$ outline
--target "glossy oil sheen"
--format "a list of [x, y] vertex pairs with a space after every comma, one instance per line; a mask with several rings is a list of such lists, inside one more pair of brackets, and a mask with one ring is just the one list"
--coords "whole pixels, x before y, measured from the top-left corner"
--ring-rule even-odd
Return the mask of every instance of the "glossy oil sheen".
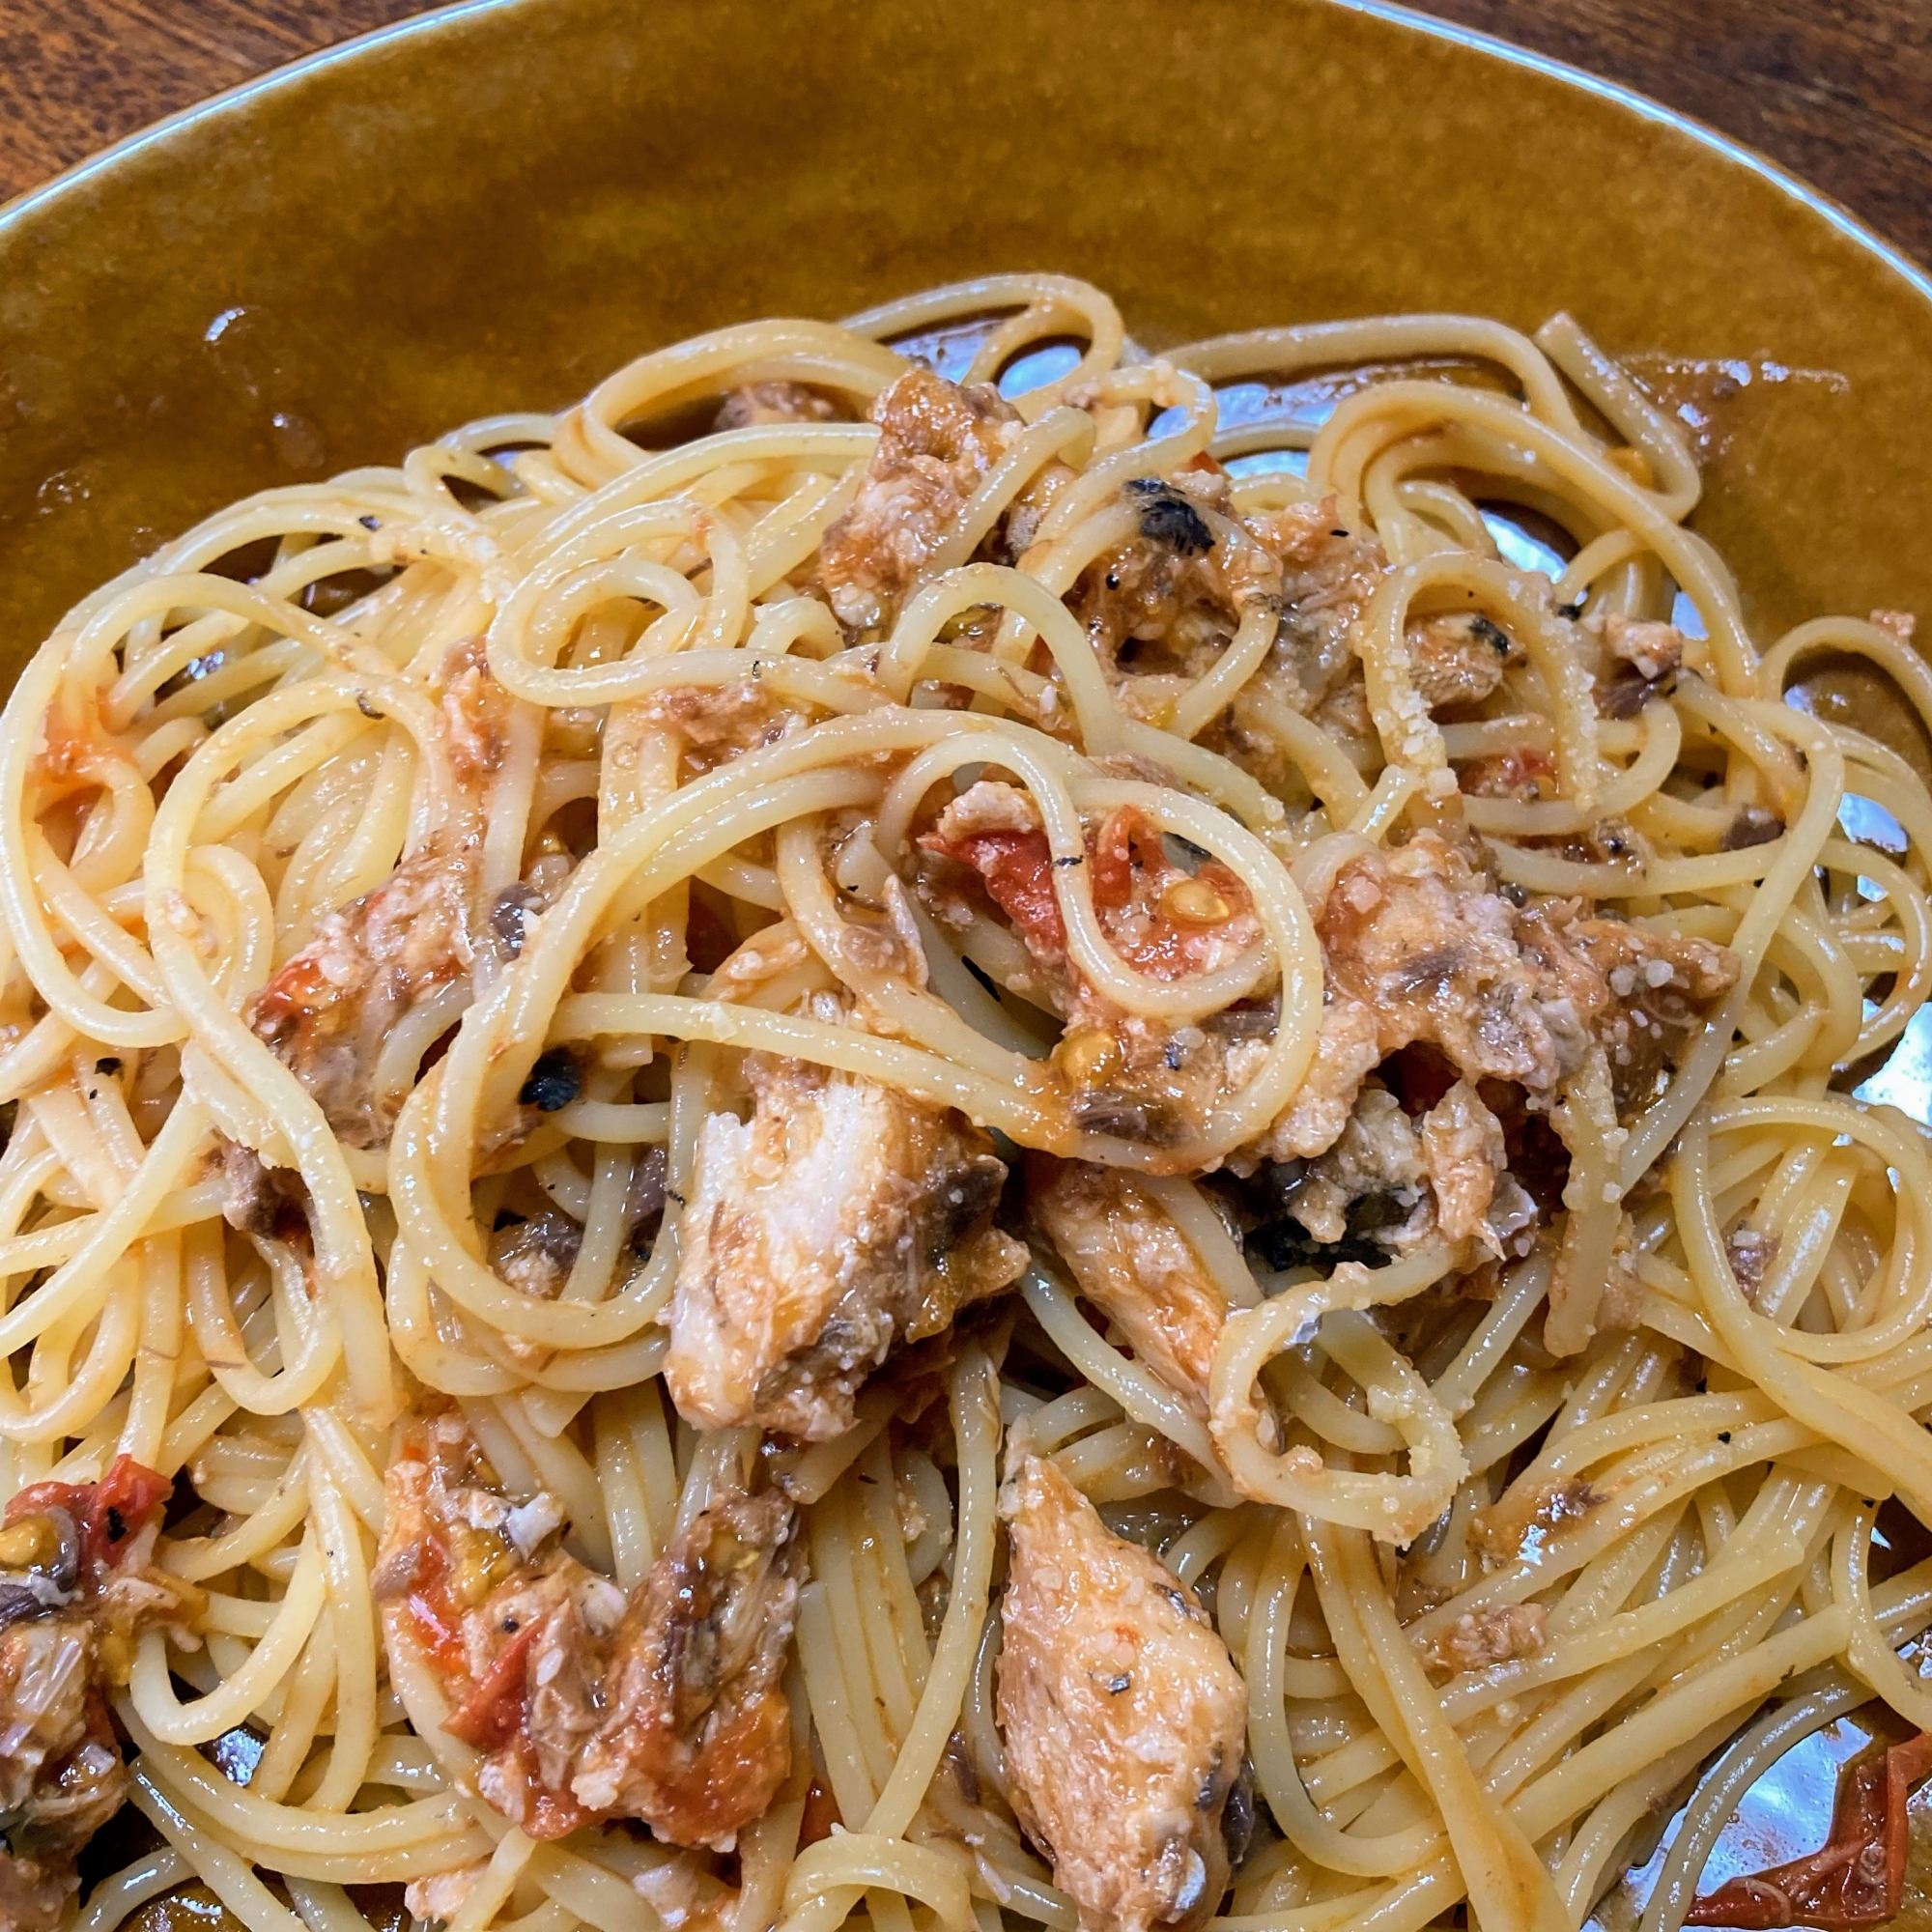
[[826, 316], [971, 272], [1039, 266], [1094, 277], [1118, 296], [1132, 330], [1151, 345], [1265, 323], [1428, 307], [1492, 313], [1526, 328], [1565, 305], [1609, 347], [1836, 371], [1845, 383], [1753, 384], [1735, 403], [1697, 525], [1737, 567], [1760, 636], [1821, 610], [1932, 609], [1922, 512], [1932, 491], [1932, 303], [1909, 272], [1774, 174], [1664, 114], [1416, 22], [1319, 0], [1109, 0], [1097, 5], [804, 0], [497, 0], [426, 18], [270, 78], [144, 137], [0, 214], [0, 670], [12, 671], [76, 596], [197, 518], [245, 491], [381, 460], [477, 413], [563, 404], [637, 352], [733, 319], [785, 312]]

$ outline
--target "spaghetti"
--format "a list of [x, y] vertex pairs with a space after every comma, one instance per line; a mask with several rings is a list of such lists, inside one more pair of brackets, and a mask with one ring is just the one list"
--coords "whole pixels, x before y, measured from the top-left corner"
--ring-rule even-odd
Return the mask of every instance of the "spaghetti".
[[[1578, 1926], [1712, 1760], [1645, 1909], [1644, 1932], [1678, 1932], [1737, 1796], [1792, 1744], [1868, 1698], [1932, 1729], [1910, 1641], [1932, 1621], [1932, 1565], [1904, 1566], [1897, 1524], [1932, 1516], [1932, 1171], [1918, 1126], [1848, 1092], [1926, 1000], [1932, 797], [1897, 753], [1783, 700], [1807, 652], [1869, 658], [1932, 724], [1932, 684], [1898, 615], [1810, 623], [1760, 652], [1724, 565], [1688, 526], [1700, 477], [1674, 418], [1564, 316], [1537, 332], [1433, 315], [1260, 331], [1147, 356], [1096, 289], [1022, 275], [965, 284], [830, 324], [759, 322], [642, 356], [562, 415], [493, 417], [382, 468], [252, 497], [80, 604], [20, 676], [0, 740], [0, 1093], [15, 1109], [0, 1168], [0, 1922], [33, 1930], [220, 1910], [255, 1932], [434, 1922], [452, 1932], [1053, 1927], [1409, 1932], [1460, 1911], [1487, 1932]], [[1719, 1923], [1870, 1922], [1895, 1907], [1909, 1748], [1840, 1804], [1854, 1839]], [[1847, 797], [1889, 815], [1890, 852], [1839, 830]]]

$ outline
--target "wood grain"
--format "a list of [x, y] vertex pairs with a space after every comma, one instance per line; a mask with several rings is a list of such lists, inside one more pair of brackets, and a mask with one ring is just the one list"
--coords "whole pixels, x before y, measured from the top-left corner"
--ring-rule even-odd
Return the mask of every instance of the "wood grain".
[[1847, 207], [1921, 264], [1932, 264], [1932, 8], [1922, 0], [1424, 0], [1422, 10], [1512, 41], [1633, 87], [1756, 148]]
[[13, 196], [153, 121], [311, 50], [423, 11], [420, 0], [0, 0], [0, 199]]
[[[1932, 262], [1932, 8], [1923, 0], [1426, 0], [1425, 11], [1508, 39], [1634, 86], [1760, 149], [1853, 210], [1919, 262]], [[300, 53], [421, 11], [419, 0], [0, 0], [0, 199], [21, 191], [137, 128]]]

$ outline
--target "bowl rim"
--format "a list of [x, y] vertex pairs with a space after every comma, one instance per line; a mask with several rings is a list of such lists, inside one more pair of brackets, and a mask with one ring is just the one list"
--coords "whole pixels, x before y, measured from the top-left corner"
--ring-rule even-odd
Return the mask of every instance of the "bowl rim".
[[[1746, 169], [1832, 228], [1903, 283], [1932, 308], [1932, 275], [1854, 212], [1753, 146], [1627, 85], [1499, 37], [1384, 0], [1318, 0], [1318, 4], [1380, 21], [1393, 28], [1463, 47], [1594, 96], [1643, 120], [1688, 137], [1724, 162]], [[328, 68], [420, 36], [450, 32], [470, 18], [538, 5], [540, 0], [455, 0], [309, 52], [215, 93], [141, 128], [0, 205], [0, 246], [30, 226], [41, 211], [73, 194], [147, 149], [161, 146], [199, 122], [267, 96]]]

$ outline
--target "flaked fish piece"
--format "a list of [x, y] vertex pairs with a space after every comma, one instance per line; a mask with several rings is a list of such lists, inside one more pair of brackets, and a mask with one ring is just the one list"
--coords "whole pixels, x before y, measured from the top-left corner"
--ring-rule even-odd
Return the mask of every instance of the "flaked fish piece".
[[464, 856], [434, 840], [404, 860], [380, 887], [321, 920], [314, 935], [250, 1001], [244, 1016], [253, 1031], [294, 1073], [320, 1105], [331, 1130], [348, 1147], [372, 1150], [385, 1146], [405, 1094], [380, 1095], [375, 1089], [376, 1065], [390, 1035], [416, 1006], [470, 973], [475, 958], [468, 929], [474, 869]]
[[[377, 1065], [389, 1036], [421, 1005], [474, 971], [479, 957], [472, 923], [489, 929], [474, 906], [481, 854], [476, 819], [486, 790], [505, 756], [512, 700], [489, 670], [483, 639], [477, 637], [450, 647], [431, 687], [440, 728], [434, 753], [447, 784], [442, 822], [375, 888], [321, 919], [311, 938], [278, 969], [243, 1010], [246, 1023], [296, 1075], [321, 1107], [332, 1131], [348, 1147], [374, 1151], [384, 1146], [407, 1093], [377, 1093]], [[519, 917], [509, 953], [522, 944], [523, 920]]]
[[1501, 1122], [1467, 1082], [1460, 1079], [1419, 1123], [1422, 1158], [1434, 1197], [1437, 1227], [1451, 1243], [1479, 1239], [1493, 1256], [1502, 1254], [1501, 1241], [1491, 1226], [1491, 1211], [1507, 1166], [1507, 1151]]
[[717, 1429], [749, 1423], [810, 1440], [828, 1439], [851, 1425], [857, 1390], [894, 1350], [948, 1328], [959, 1307], [1009, 1285], [1025, 1266], [1025, 1248], [989, 1225], [1008, 1172], [985, 1136], [956, 1113], [928, 1107], [889, 1087], [795, 1061], [753, 1055], [744, 1065], [753, 1102], [750, 1120], [714, 1113], [699, 1135], [670, 1316], [665, 1378], [680, 1413], [699, 1427]]
[[882, 434], [851, 507], [826, 530], [820, 549], [819, 575], [836, 615], [849, 632], [876, 631], [892, 621], [902, 599], [951, 537], [977, 486], [1002, 456], [1020, 428], [1019, 417], [990, 384], [957, 385], [923, 367], [913, 367], [881, 391], [868, 413]]
[[1435, 1047], [1471, 1087], [1486, 1079], [1514, 1083], [1543, 1106], [1601, 1042], [1615, 1067], [1634, 1073], [1660, 1068], [1737, 977], [1737, 961], [1722, 946], [1585, 914], [1577, 901], [1551, 900], [1520, 910], [1459, 850], [1433, 832], [1419, 832], [1394, 851], [1367, 853], [1340, 868], [1315, 920], [1324, 960], [1324, 998], [1320, 1045], [1303, 1087], [1268, 1135], [1262, 1151], [1276, 1159], [1319, 1155], [1334, 1143], [1348, 1122], [1361, 1081], [1387, 1057], [1418, 1041]]
[[1150, 1932], [1153, 1926], [1195, 1927], [1218, 1907], [1231, 1872], [1223, 1817], [1242, 1768], [1247, 1692], [1225, 1646], [1189, 1591], [1151, 1552], [1109, 1532], [1092, 1506], [1050, 1461], [1023, 1452], [1004, 1501], [1011, 1538], [1011, 1567], [1003, 1604], [1004, 1640], [998, 1674], [998, 1705], [1014, 1808], [1026, 1833], [1052, 1860], [1056, 1883], [1075, 1900], [1083, 1932]]
[[[1401, 1257], [1437, 1235], [1457, 1248], [1473, 1240], [1481, 1254], [1498, 1258], [1536, 1208], [1507, 1172], [1508, 1149], [1502, 1125], [1471, 1086], [1456, 1080], [1434, 1105], [1412, 1117], [1397, 1094], [1374, 1081], [1360, 1088], [1342, 1134], [1328, 1150], [1311, 1160], [1279, 1164], [1256, 1176], [1263, 1223], [1248, 1233], [1248, 1248], [1273, 1268], [1360, 1260], [1372, 1265], [1390, 1256]], [[1283, 1213], [1306, 1233], [1301, 1236], [1268, 1210]]]
[[768, 380], [746, 384], [727, 392], [720, 405], [712, 425], [714, 432], [790, 423], [841, 420], [844, 412], [833, 398], [803, 384], [787, 380]]
[[802, 1558], [791, 1504], [780, 1493], [726, 1495], [700, 1513], [656, 1562], [638, 1590], [615, 1638], [602, 1692], [610, 1715], [577, 1760], [571, 1791], [592, 1812], [641, 1817], [672, 1844], [728, 1849], [738, 1829], [765, 1812], [791, 1768], [791, 1717], [781, 1683], [796, 1616]]
[[1696, 937], [1591, 913], [1582, 900], [1547, 900], [1519, 914], [1518, 934], [1526, 956], [1536, 963], [1605, 1053], [1620, 1108], [1639, 1105], [1656, 1096], [1670, 1069], [1712, 1010], [1737, 982], [1740, 963], [1728, 948]]
[[1362, 665], [1352, 646], [1352, 632], [1386, 568], [1386, 556], [1373, 535], [1355, 533], [1339, 522], [1337, 503], [1331, 498], [1294, 505], [1244, 520], [1261, 549], [1280, 566], [1280, 612], [1274, 643], [1264, 663], [1223, 714], [1203, 733], [1201, 742], [1227, 754], [1278, 793], [1302, 784], [1301, 774], [1268, 718], [1272, 706], [1309, 717], [1329, 733], [1366, 749], [1376, 745]]
[[1524, 648], [1489, 617], [1458, 611], [1412, 621], [1406, 634], [1416, 692], [1431, 708], [1482, 702], [1499, 690], [1506, 670], [1525, 661]]
[[1168, 477], [1150, 475], [1127, 481], [1121, 503], [1135, 514], [1139, 530], [1127, 542], [1104, 554], [1088, 568], [1070, 598], [1122, 706], [1131, 714], [1159, 722], [1191, 682], [1205, 672], [1227, 646], [1248, 606], [1264, 600], [1271, 611], [1280, 607], [1282, 576], [1278, 561], [1232, 522], [1230, 480], [1217, 463], [1206, 455]]
[[[802, 1557], [792, 1504], [781, 1494], [724, 1487], [670, 1543], [630, 1595], [563, 1548], [564, 1510], [545, 1493], [512, 1503], [458, 1413], [450, 1409], [416, 1420], [386, 1475], [384, 1533], [372, 1581], [392, 1656], [404, 1645], [437, 1676], [452, 1707], [443, 1728], [480, 1753], [477, 1792], [532, 1837], [554, 1840], [599, 1819], [638, 1818], [672, 1844], [728, 1849], [736, 1832], [766, 1809], [789, 1770], [791, 1719], [781, 1679], [795, 1622]], [[442, 1875], [451, 1897], [466, 1889], [462, 1871]]]
[[1541, 1605], [1491, 1605], [1463, 1613], [1421, 1647], [1422, 1662], [1438, 1682], [1459, 1674], [1536, 1655], [1545, 1649], [1547, 1614]]
[[1204, 1418], [1214, 1351], [1227, 1317], [1226, 1299], [1178, 1227], [1153, 1196], [1128, 1174], [1084, 1162], [1061, 1163], [1032, 1200], [1039, 1224], [1071, 1271], [1081, 1293], [1123, 1332], [1135, 1355]]

